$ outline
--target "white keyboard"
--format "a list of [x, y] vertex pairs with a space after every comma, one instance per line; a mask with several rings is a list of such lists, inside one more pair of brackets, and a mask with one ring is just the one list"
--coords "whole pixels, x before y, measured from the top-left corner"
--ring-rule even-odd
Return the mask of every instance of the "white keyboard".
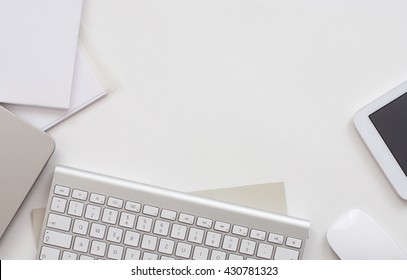
[[211, 259], [215, 260], [232, 259], [301, 259], [308, 233], [309, 221], [202, 198], [182, 193], [134, 182], [66, 167], [58, 166], [55, 170], [40, 240], [38, 256], [39, 259], [162, 259]]

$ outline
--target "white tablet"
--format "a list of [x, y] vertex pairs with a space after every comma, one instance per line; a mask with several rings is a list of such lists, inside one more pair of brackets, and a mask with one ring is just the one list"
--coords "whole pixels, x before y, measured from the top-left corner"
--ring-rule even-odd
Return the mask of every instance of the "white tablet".
[[407, 200], [407, 82], [405, 82], [363, 108], [356, 113], [354, 117], [354, 123], [357, 130], [388, 179], [399, 196]]

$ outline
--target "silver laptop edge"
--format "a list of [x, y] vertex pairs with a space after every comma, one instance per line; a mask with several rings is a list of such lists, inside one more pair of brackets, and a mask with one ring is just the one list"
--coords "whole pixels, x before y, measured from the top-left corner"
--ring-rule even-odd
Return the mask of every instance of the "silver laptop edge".
[[49, 135], [25, 121], [19, 117], [0, 106], [0, 238], [7, 228], [30, 190], [45, 166], [52, 154], [55, 148], [55, 142]]

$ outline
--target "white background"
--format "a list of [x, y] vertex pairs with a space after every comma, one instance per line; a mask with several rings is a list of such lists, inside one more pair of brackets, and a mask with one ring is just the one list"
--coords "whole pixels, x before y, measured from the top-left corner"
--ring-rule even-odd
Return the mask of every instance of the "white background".
[[153, 1], [119, 0], [85, 0], [82, 18], [81, 38], [111, 87], [117, 89], [104, 99], [51, 130], [57, 146], [54, 155], [0, 243], [0, 259], [30, 259], [35, 257], [36, 241], [32, 233], [31, 209], [45, 206], [53, 170], [58, 163], [183, 191], [201, 190], [278, 181], [285, 181], [289, 215], [311, 220], [310, 236], [304, 257], [308, 259], [337, 259], [326, 240], [326, 231], [331, 222], [343, 212], [356, 208], [363, 210], [375, 218], [403, 249], [407, 252], [407, 205], [395, 193], [357, 134], [352, 123], [352, 116], [359, 109], [407, 79], [407, 1], [399, 0], [286, 1], [258, 0]]

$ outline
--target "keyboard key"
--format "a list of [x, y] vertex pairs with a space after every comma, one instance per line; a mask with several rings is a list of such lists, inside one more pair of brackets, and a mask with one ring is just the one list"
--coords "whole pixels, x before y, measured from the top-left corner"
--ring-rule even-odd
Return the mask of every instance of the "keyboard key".
[[228, 258], [230, 260], [242, 260], [244, 259], [243, 256], [234, 254], [230, 254]]
[[193, 257], [191, 257], [195, 260], [206, 260], [208, 259], [209, 249], [204, 247], [196, 246], [194, 249]]
[[89, 239], [77, 236], [76, 238], [75, 236], [75, 240], [73, 248], [76, 252], [77, 251], [85, 253], [88, 251], [89, 245]]
[[176, 219], [176, 215], [177, 215], [175, 211], [170, 210], [166, 209], [163, 209], [161, 213], [161, 218], [174, 221]]
[[79, 260], [94, 260], [96, 259], [90, 256], [84, 255], [80, 255]]
[[68, 210], [68, 214], [79, 217], [82, 216], [83, 211], [84, 207], [84, 204], [82, 202], [74, 201], [70, 201], [69, 204]]
[[273, 250], [273, 246], [268, 244], [260, 243], [258, 247], [257, 253], [257, 257], [263, 258], [266, 259], [271, 259]]
[[78, 256], [79, 255], [73, 252], [65, 251], [64, 251], [62, 255], [62, 258], [60, 259], [65, 260], [76, 260]]
[[205, 244], [206, 245], [212, 247], [219, 247], [221, 239], [221, 234], [213, 232], [208, 232], [206, 237]]
[[125, 246], [126, 245], [137, 247], [139, 242], [140, 237], [140, 233], [131, 231], [126, 231], [124, 242]]
[[209, 259], [214, 260], [225, 260], [226, 258], [226, 253], [222, 251], [213, 250], [211, 254], [211, 258]]
[[78, 199], [79, 200], [83, 200], [83, 201], [87, 200], [88, 193], [85, 191], [80, 190], [76, 189], [75, 188], [72, 192], [72, 198]]
[[273, 243], [280, 244], [280, 245], [283, 244], [284, 240], [284, 236], [282, 235], [277, 234], [273, 233], [270, 233], [268, 239], [268, 241]]
[[100, 239], [103, 239], [105, 234], [106, 228], [106, 226], [102, 224], [94, 223], [92, 223], [89, 235], [92, 237]]
[[210, 228], [212, 227], [212, 220], [207, 218], [198, 217], [197, 220], [197, 226], [209, 229]]
[[189, 257], [191, 253], [192, 247], [190, 244], [183, 243], [181, 242], [177, 244], [177, 246], [176, 250], [175, 255], [182, 258], [189, 258]]
[[120, 260], [122, 258], [123, 250], [124, 250], [123, 247], [111, 244], [112, 245], [109, 245], [108, 253], [107, 257], [111, 259], [118, 260]]
[[114, 227], [109, 227], [106, 239], [109, 241], [115, 242], [116, 243], [120, 243], [122, 239], [123, 231], [122, 229]]
[[66, 248], [70, 248], [72, 240], [72, 236], [71, 235], [55, 231], [50, 230], [46, 230], [44, 235], [43, 242], [45, 244], [53, 245], [59, 247]]
[[239, 239], [237, 237], [229, 236], [225, 236], [222, 247], [224, 250], [231, 251], [236, 251], [238, 246]]
[[93, 239], [90, 252], [93, 256], [94, 255], [101, 257], [105, 256], [107, 244], [104, 242], [98, 241]]
[[128, 228], [133, 228], [135, 224], [135, 222], [136, 216], [133, 214], [122, 212], [120, 218], [119, 225]]
[[219, 231], [226, 232], [226, 233], [229, 232], [230, 228], [230, 224], [228, 223], [217, 221], [215, 223], [214, 229]]
[[254, 239], [261, 240], [265, 240], [266, 236], [266, 232], [265, 231], [255, 230], [257, 229], [252, 229], [250, 232], [250, 237]]
[[201, 244], [203, 240], [204, 232], [203, 230], [195, 228], [191, 228], [188, 235], [188, 241], [194, 243]]
[[144, 252], [143, 257], [142, 259], [145, 260], [158, 260], [158, 255], [156, 254], [151, 253], [147, 252]]
[[246, 227], [241, 226], [237, 225], [234, 225], [232, 231], [232, 233], [240, 236], [247, 236], [248, 232], [248, 228]]
[[156, 220], [153, 232], [158, 235], [165, 236], [167, 236], [169, 231], [170, 225], [170, 223], [165, 221], [160, 220]]
[[70, 229], [72, 218], [55, 214], [51, 213], [50, 213], [48, 217], [47, 224], [48, 227], [65, 231], [69, 231]]
[[183, 213], [180, 213], [179, 218], [179, 222], [192, 225], [194, 222], [194, 216], [192, 215], [187, 214]]
[[90, 198], [90, 202], [102, 205], [106, 202], [105, 201], [106, 197], [104, 195], [93, 193], [91, 193]]
[[301, 248], [302, 240], [290, 237], [287, 237], [286, 241], [286, 245], [290, 247], [297, 248], [297, 249]]
[[118, 216], [118, 211], [106, 208], [105, 208], [103, 212], [102, 218], [102, 222], [110, 224], [116, 224]]
[[240, 248], [239, 252], [246, 255], [253, 255], [254, 253], [256, 243], [254, 241], [246, 240], [248, 239], [243, 239], [241, 242]]
[[125, 258], [123, 259], [128, 260], [139, 260], [140, 258], [141, 253], [140, 251], [135, 249], [128, 248], [126, 249]]
[[89, 204], [86, 207], [85, 214], [85, 218], [96, 221], [99, 220], [101, 212], [101, 207]]
[[152, 250], [151, 251], [155, 250], [157, 243], [158, 238], [154, 236], [148, 235], [144, 235], [142, 239], [141, 248], [148, 250]]
[[138, 219], [136, 229], [142, 231], [146, 232], [150, 232], [151, 230], [153, 220], [152, 219], [147, 217], [139, 216]]
[[116, 198], [112, 197], [109, 197], [107, 203], [108, 206], [116, 208], [120, 208], [119, 209], [123, 207], [123, 200], [121, 199]]
[[83, 235], [86, 235], [88, 230], [89, 223], [88, 221], [76, 219], [73, 226], [72, 232]]
[[297, 260], [299, 256], [299, 252], [298, 251], [285, 248], [281, 247], [277, 247], [276, 250], [274, 258], [276, 260]]
[[187, 227], [183, 225], [175, 224], [174, 224], [172, 228], [171, 235], [171, 237], [176, 239], [183, 240], [185, 239], [186, 235]]
[[162, 253], [170, 255], [173, 254], [174, 247], [175, 243], [173, 240], [165, 239], [161, 239], [159, 245], [158, 250], [161, 254]]
[[139, 203], [134, 202], [130, 201], [126, 201], [125, 208], [127, 210], [133, 212], [138, 212], [136, 213], [140, 212], [141, 208], [141, 204]]
[[143, 214], [150, 216], [154, 216], [154, 217], [158, 216], [159, 210], [157, 207], [154, 207], [149, 205], [145, 205], [143, 209]]
[[70, 188], [68, 187], [57, 185], [56, 185], [54, 189], [54, 193], [58, 195], [65, 196], [63, 197], [68, 197], [70, 193]]
[[59, 260], [60, 250], [46, 246], [42, 246], [41, 251], [39, 255], [39, 258], [42, 260]]
[[66, 208], [67, 200], [62, 198], [57, 197], [53, 197], [51, 203], [50, 210], [53, 211], [61, 213], [64, 213]]

